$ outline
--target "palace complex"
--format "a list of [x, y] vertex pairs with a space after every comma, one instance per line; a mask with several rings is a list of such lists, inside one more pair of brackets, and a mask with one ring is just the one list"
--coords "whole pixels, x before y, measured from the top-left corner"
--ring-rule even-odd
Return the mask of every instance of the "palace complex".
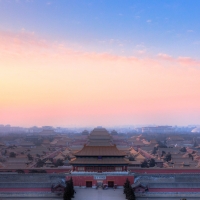
[[[1, 173], [11, 173], [8, 175], [0, 176], [0, 192], [9, 191], [20, 191], [24, 189], [28, 192], [35, 191], [52, 191], [58, 191], [63, 190], [63, 185], [61, 181], [70, 179], [72, 176], [75, 188], [94, 188], [98, 187], [105, 188], [122, 188], [127, 178], [128, 178], [134, 191], [138, 199], [143, 199], [166, 198], [170, 195], [178, 198], [187, 197], [187, 200], [191, 198], [200, 198], [200, 180], [199, 176], [200, 172], [200, 138], [194, 135], [190, 138], [183, 135], [171, 135], [167, 131], [167, 135], [158, 134], [156, 139], [151, 133], [130, 135], [126, 134], [119, 134], [114, 130], [107, 130], [101, 127], [97, 127], [90, 131], [85, 130], [77, 134], [59, 134], [50, 129], [41, 131], [36, 134], [29, 134], [24, 137], [19, 138], [18, 135], [14, 140], [12, 135], [5, 135], [2, 139], [0, 145], [0, 169]], [[13, 178], [16, 179], [17, 184], [13, 182]], [[42, 172], [47, 174], [37, 174]]]

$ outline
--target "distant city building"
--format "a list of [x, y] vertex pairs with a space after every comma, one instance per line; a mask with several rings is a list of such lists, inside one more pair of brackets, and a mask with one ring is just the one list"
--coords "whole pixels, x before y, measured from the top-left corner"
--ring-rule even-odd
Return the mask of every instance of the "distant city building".
[[37, 133], [42, 131], [42, 128], [38, 128], [37, 126], [32, 126], [34, 127], [30, 127], [28, 130], [29, 133]]
[[200, 127], [196, 127], [198, 128], [195, 128], [190, 132], [195, 133], [200, 133]]
[[8, 125], [3, 126], [5, 125], [0, 125], [0, 132], [3, 133], [20, 133], [25, 132], [26, 129], [21, 127], [16, 127]]
[[142, 127], [142, 133], [171, 133], [175, 131], [173, 127], [171, 126], [156, 126], [154, 127]]
[[42, 129], [45, 130], [53, 130], [55, 129], [51, 126], [42, 126]]
[[112, 130], [111, 133], [111, 135], [118, 135], [118, 132], [114, 130]]

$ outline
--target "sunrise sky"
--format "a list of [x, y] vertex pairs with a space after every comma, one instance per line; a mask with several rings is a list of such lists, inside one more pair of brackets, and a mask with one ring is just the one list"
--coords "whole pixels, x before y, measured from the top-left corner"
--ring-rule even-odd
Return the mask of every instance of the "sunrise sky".
[[200, 1], [178, 0], [169, 0], [165, 1], [151, 0], [50, 0], [0, 0], [0, 124], [7, 124], [23, 126], [43, 125], [62, 126], [93, 126], [100, 125], [105, 126], [135, 124], [179, 125], [200, 124]]

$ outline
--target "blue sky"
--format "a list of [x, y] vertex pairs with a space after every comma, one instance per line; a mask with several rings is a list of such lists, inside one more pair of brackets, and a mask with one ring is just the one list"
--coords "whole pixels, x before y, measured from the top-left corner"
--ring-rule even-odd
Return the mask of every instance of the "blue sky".
[[79, 49], [83, 49], [88, 51], [109, 52], [121, 55], [132, 55], [139, 51], [145, 51], [152, 54], [164, 53], [175, 56], [189, 56], [195, 58], [199, 58], [200, 42], [200, 14], [199, 10], [200, 6], [200, 1], [178, 0], [159, 1], [155, 0], [143, 0], [139, 1], [133, 0], [111, 0], [107, 1], [103, 0], [86, 0], [82, 1], [60, 0], [49, 1], [41, 0], [16, 0], [0, 1], [0, 29], [3, 30], [19, 31], [24, 29], [51, 40], [65, 42]]

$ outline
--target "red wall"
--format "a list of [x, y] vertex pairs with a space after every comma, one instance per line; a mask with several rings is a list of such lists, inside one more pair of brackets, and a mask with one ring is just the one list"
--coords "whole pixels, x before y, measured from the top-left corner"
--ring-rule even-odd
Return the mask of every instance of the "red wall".
[[[137, 168], [135, 169], [130, 169], [131, 172], [136, 173], [153, 174], [185, 174], [196, 173], [200, 173], [200, 169], [165, 169], [163, 168], [159, 169], [141, 168]], [[67, 169], [53, 168], [46, 168], [48, 169], [42, 168], [35, 168], [33, 169], [40, 170], [46, 170], [48, 174], [49, 173], [66, 173], [71, 171], [71, 169]], [[0, 169], [0, 172], [4, 172], [9, 171], [15, 172], [15, 171], [20, 168], [15, 168], [17, 169]], [[27, 169], [21, 169], [25, 171], [25, 173], [28, 173], [29, 169], [25, 168]], [[30, 170], [32, 170], [31, 168]]]
[[185, 174], [190, 173], [200, 173], [200, 169], [162, 169], [164, 168], [160, 169], [152, 169], [146, 168], [142, 168], [140, 169], [130, 169], [131, 172], [135, 173], [139, 173], [154, 174], [183, 174], [187, 173]]
[[[91, 176], [75, 176], [71, 175], [73, 176], [66, 176], [66, 180], [67, 180], [71, 177], [72, 177], [74, 185], [75, 186], [86, 186], [86, 181], [92, 181], [92, 185], [96, 185], [97, 181], [98, 180], [95, 180], [93, 176], [89, 175]], [[103, 180], [103, 184], [108, 184], [108, 181], [114, 181], [114, 184], [117, 184], [119, 186], [123, 186], [127, 178], [128, 178], [131, 184], [133, 184], [134, 180], [134, 177], [132, 176], [106, 176], [106, 178], [107, 179]]]
[[[49, 168], [45, 169], [47, 168], [31, 168], [29, 169], [25, 168], [27, 169], [23, 169], [19, 168], [22, 170], [24, 170], [25, 173], [29, 173], [29, 170], [44, 170], [48, 173], [68, 173], [72, 170], [70, 169], [63, 169]], [[20, 169], [18, 168], [14, 169], [0, 169], [0, 172], [5, 172], [9, 171], [16, 172], [17, 169]]]
[[0, 192], [50, 192], [51, 190], [51, 188], [0, 188]]
[[200, 188], [149, 188], [149, 192], [200, 192]]

